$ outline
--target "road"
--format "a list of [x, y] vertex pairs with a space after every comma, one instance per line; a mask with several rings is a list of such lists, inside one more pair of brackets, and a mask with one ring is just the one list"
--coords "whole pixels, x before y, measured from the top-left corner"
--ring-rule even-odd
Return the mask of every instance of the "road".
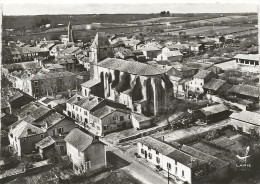
[[[157, 173], [152, 171], [147, 167], [139, 163], [133, 158], [127, 154], [124, 153], [112, 144], [104, 140], [101, 140], [107, 144], [107, 156], [108, 162], [112, 164], [115, 168], [124, 170], [129, 173], [141, 182], [145, 184], [167, 184], [168, 180], [163, 177]], [[170, 182], [170, 184], [173, 184], [173, 182]]]

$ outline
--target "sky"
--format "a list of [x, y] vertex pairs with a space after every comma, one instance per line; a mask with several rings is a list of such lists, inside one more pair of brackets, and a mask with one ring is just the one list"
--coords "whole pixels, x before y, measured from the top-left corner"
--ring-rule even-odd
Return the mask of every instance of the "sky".
[[[230, 13], [257, 12], [257, 1], [251, 0], [244, 1], [236, 0], [234, 5], [234, 1], [207, 1], [208, 2], [213, 2], [210, 4], [205, 4], [206, 1], [198, 1], [183, 0], [179, 1], [160, 0], [141, 0], [127, 0], [121, 1], [111, 0], [107, 1], [101, 0], [87, 0], [83, 1], [75, 0], [37, 0], [38, 4], [35, 4], [36, 1], [27, 0], [23, 0], [17, 1], [16, 0], [8, 1], [3, 0], [2, 9], [4, 15], [31, 15], [54, 14], [106, 14], [129, 13], [158, 13], [164, 10], [173, 13]], [[187, 3], [189, 4], [183, 4], [183, 2]], [[191, 4], [191, 2], [195, 3], [197, 4]], [[175, 3], [168, 3], [173, 2]]]

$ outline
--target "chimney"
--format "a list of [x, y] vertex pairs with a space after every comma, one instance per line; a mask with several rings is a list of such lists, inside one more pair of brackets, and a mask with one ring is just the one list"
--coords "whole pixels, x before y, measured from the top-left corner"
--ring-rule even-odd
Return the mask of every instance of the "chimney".
[[77, 98], [78, 102], [80, 99], [80, 97], [78, 95]]
[[163, 143], [165, 139], [164, 140], [164, 135], [162, 138]]

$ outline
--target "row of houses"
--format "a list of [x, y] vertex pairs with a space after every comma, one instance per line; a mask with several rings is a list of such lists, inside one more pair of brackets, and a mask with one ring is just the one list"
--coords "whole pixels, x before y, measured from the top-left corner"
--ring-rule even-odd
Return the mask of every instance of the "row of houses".
[[137, 151], [140, 156], [145, 159], [156, 167], [161, 168], [170, 174], [170, 178], [172, 176], [179, 179], [184, 182], [191, 183], [195, 183], [214, 181], [219, 181], [224, 178], [228, 176], [229, 163], [219, 159], [215, 157], [204, 153], [189, 146], [185, 145], [180, 145], [176, 148], [164, 142], [149, 136], [140, 139], [137, 144]]

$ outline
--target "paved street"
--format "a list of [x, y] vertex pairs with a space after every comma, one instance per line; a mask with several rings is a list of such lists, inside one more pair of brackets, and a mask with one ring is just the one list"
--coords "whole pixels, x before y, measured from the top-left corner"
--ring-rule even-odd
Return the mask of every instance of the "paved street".
[[[130, 156], [128, 154], [122, 153], [122, 151], [117, 148], [112, 144], [105, 142], [108, 146], [107, 145], [107, 150], [108, 162], [110, 162], [116, 167], [114, 168], [119, 168], [124, 170], [130, 173], [136, 178], [140, 181], [145, 184], [163, 184], [168, 182], [167, 179], [166, 179], [157, 173], [152, 171], [147, 167], [141, 164], [136, 161]], [[173, 184], [173, 181], [169, 183]]]

